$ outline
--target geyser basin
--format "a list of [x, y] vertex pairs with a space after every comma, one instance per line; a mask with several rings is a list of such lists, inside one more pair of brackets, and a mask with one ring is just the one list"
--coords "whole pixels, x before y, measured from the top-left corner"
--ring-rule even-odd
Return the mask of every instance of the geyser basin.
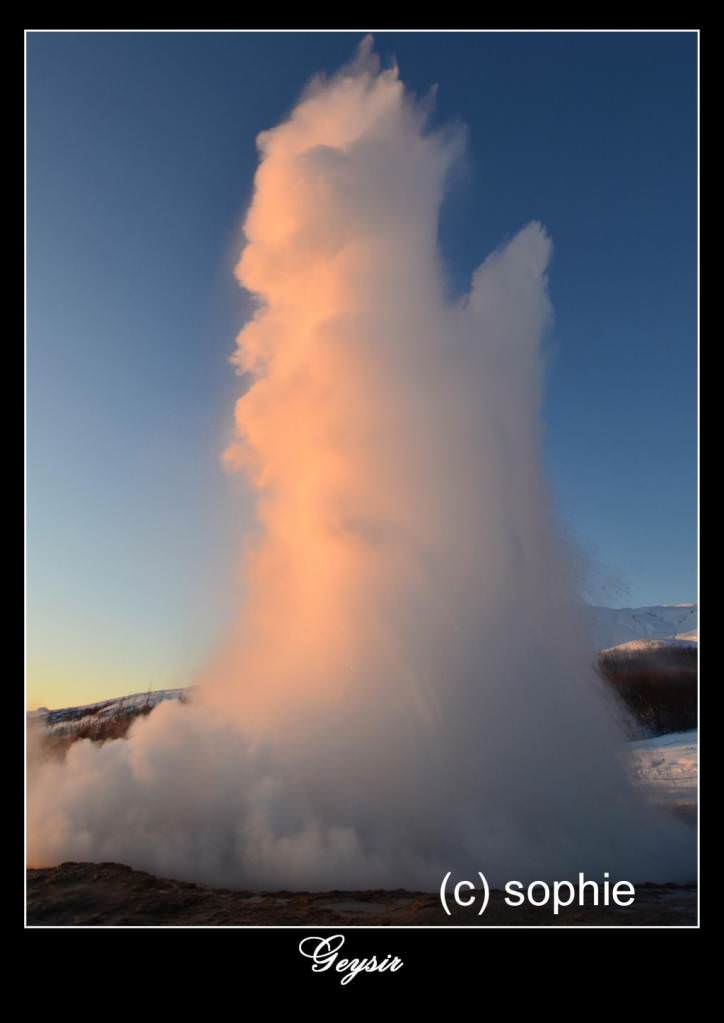
[[231, 637], [188, 706], [162, 704], [132, 727], [127, 741], [74, 744], [63, 765], [33, 764], [29, 797], [30, 856], [35, 865], [71, 860], [115, 860], [168, 876], [247, 887], [322, 888], [412, 887], [435, 890], [448, 869], [464, 877], [483, 869], [491, 882], [576, 879], [581, 871], [630, 881], [691, 880], [694, 876], [694, 836], [634, 789], [620, 755], [623, 740], [592, 663], [572, 565], [552, 517], [540, 456], [541, 337], [550, 316], [545, 280], [552, 246], [542, 225], [531, 223], [480, 265], [463, 300], [448, 301], [436, 245], [437, 219], [448, 173], [463, 148], [460, 132], [427, 130], [425, 110], [406, 93], [395, 69], [382, 71], [367, 42], [352, 65], [332, 79], [313, 82], [285, 122], [259, 136], [260, 162], [237, 276], [256, 299], [256, 314], [239, 335], [235, 363], [254, 380], [236, 406], [236, 441], [225, 454], [230, 469], [244, 472], [256, 495], [259, 527], [247, 555], [247, 598]]

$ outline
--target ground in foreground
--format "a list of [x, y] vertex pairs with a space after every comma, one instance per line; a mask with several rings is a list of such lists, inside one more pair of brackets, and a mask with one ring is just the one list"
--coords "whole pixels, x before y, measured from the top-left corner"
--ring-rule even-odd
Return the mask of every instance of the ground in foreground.
[[696, 925], [696, 886], [660, 885], [637, 885], [635, 904], [627, 908], [569, 907], [555, 917], [551, 909], [527, 907], [512, 908], [505, 905], [503, 892], [492, 891], [490, 903], [482, 919], [471, 909], [458, 909], [451, 918], [445, 915], [436, 894], [402, 891], [255, 892], [214, 889], [186, 882], [163, 879], [119, 864], [65, 863], [57, 867], [28, 870], [28, 925], [33, 926], [161, 926], [359, 926], [502, 925], [509, 926], [582, 925], [615, 926]]

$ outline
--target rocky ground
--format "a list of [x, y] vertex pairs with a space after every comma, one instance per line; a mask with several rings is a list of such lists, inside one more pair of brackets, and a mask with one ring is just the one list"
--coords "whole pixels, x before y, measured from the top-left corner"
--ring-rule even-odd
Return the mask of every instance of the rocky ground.
[[164, 879], [119, 864], [65, 863], [57, 867], [28, 870], [27, 919], [29, 926], [143, 926], [162, 925], [185, 926], [268, 926], [291, 925], [369, 926], [490, 925], [522, 926], [561, 925], [696, 925], [696, 887], [637, 885], [636, 900], [630, 908], [568, 908], [555, 917], [551, 909], [511, 908], [505, 905], [503, 892], [492, 891], [489, 905], [482, 919], [471, 909], [458, 909], [451, 918], [445, 915], [436, 894], [405, 891], [256, 892], [209, 888], [191, 883]]

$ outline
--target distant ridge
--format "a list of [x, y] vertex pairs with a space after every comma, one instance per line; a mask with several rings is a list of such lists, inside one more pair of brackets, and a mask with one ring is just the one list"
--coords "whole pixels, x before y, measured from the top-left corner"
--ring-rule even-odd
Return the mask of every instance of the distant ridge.
[[592, 631], [595, 648], [601, 650], [636, 640], [688, 640], [694, 642], [698, 641], [698, 604], [674, 604], [672, 605], [657, 605], [634, 608], [622, 608], [592, 607]]

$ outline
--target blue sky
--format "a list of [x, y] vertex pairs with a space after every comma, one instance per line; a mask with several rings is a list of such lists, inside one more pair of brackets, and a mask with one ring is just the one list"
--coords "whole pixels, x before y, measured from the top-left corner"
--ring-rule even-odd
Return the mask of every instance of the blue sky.
[[[31, 33], [28, 39], [28, 526], [29, 698], [50, 705], [188, 683], [221, 636], [234, 609], [241, 539], [252, 512], [244, 491], [219, 468], [239, 384], [227, 362], [247, 307], [231, 273], [256, 164], [255, 135], [288, 113], [306, 80], [319, 70], [333, 71], [350, 56], [361, 36], [351, 33]], [[438, 83], [437, 120], [460, 119], [469, 127], [468, 155], [442, 210], [440, 241], [453, 289], [461, 290], [487, 252], [533, 218], [544, 222], [556, 247], [549, 281], [555, 313], [544, 414], [547, 462], [561, 519], [588, 564], [592, 599], [614, 605], [696, 600], [696, 35], [687, 33], [377, 33], [376, 45], [383, 58], [397, 57], [403, 80], [419, 94]]]

